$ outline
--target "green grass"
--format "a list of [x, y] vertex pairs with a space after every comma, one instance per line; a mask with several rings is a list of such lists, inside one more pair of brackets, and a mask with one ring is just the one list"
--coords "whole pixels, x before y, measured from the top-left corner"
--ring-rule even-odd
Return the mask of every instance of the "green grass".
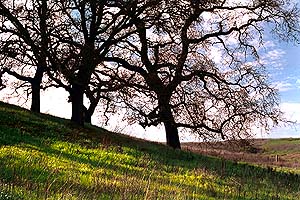
[[151, 199], [226, 199], [300, 199], [300, 178], [298, 174], [287, 172], [278, 172], [270, 168], [263, 168], [242, 163], [233, 162], [172, 149], [160, 144], [140, 140], [107, 131], [103, 129], [91, 126], [84, 128], [77, 127], [71, 124], [66, 120], [40, 114], [33, 114], [26, 110], [18, 107], [6, 104], [0, 102], [0, 199], [76, 199]]
[[263, 145], [263, 147], [268, 154], [280, 154], [278, 155], [287, 154], [296, 153], [300, 153], [300, 138], [286, 138], [282, 139], [269, 139], [267, 143]]

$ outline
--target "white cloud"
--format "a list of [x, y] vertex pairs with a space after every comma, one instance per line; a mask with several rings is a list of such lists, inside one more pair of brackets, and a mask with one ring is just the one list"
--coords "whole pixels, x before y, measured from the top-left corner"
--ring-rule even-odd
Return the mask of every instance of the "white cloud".
[[296, 82], [296, 84], [295, 84], [298, 89], [300, 89], [300, 79], [297, 79]]
[[281, 103], [281, 105], [280, 106], [285, 115], [285, 117], [288, 119], [286, 120], [296, 121], [298, 124], [300, 121], [300, 103], [290, 103], [284, 102], [286, 103]]
[[285, 81], [280, 81], [282, 82], [277, 82], [273, 83], [273, 86], [280, 92], [288, 91], [293, 89], [293, 85], [292, 84]]
[[267, 40], [269, 41], [265, 41], [264, 44], [264, 48], [275, 48], [276, 46], [276, 45], [273, 41]]
[[292, 124], [287, 124], [276, 127], [273, 128], [269, 134], [264, 133], [256, 134], [257, 139], [258, 138], [290, 138], [299, 138], [300, 136], [300, 103], [289, 103], [285, 102], [280, 105], [281, 110], [284, 112], [284, 117], [288, 120], [296, 123]]
[[284, 51], [281, 49], [274, 49], [272, 50], [267, 52], [264, 57], [267, 59], [276, 60], [281, 59], [283, 55], [284, 56], [285, 55], [285, 51]]
[[286, 52], [281, 49], [275, 49], [267, 51], [261, 57], [261, 63], [265, 65], [266, 66], [271, 70], [277, 69], [282, 70], [283, 68], [284, 61], [282, 59]]
[[299, 138], [300, 136], [300, 126], [299, 124], [295, 124], [297, 125], [282, 127], [278, 127], [274, 128], [270, 134], [266, 135], [265, 135], [262, 137], [269, 138]]
[[296, 79], [289, 77], [285, 77], [285, 80], [280, 81], [276, 82], [275, 82], [271, 85], [276, 88], [279, 92], [283, 92], [297, 89], [300, 89], [300, 79]]

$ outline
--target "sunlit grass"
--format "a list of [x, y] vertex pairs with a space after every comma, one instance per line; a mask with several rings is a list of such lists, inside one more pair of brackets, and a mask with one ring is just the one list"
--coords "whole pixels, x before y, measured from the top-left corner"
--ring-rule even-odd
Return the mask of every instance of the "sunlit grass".
[[268, 141], [264, 146], [264, 148], [269, 152], [267, 153], [280, 154], [295, 153], [299, 153], [300, 151], [300, 139], [292, 138], [287, 138], [285, 139], [273, 139]]
[[159, 144], [145, 142], [109, 132], [99, 128], [91, 127], [84, 129], [71, 125], [68, 121], [44, 115], [34, 115], [25, 110], [0, 103], [0, 199], [109, 199], [216, 199], [300, 199], [300, 179], [297, 174], [277, 172], [270, 168], [268, 169], [223, 160], [171, 149]]

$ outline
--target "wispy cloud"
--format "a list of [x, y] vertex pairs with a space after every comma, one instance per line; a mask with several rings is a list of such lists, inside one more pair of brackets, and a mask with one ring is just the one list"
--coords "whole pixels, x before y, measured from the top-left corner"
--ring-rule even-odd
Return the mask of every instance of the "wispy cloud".
[[299, 77], [298, 79], [294, 77], [285, 77], [285, 80], [281, 80], [273, 83], [272, 86], [275, 88], [280, 92], [284, 92], [292, 90], [299, 90], [300, 88], [300, 81]]
[[272, 50], [267, 52], [264, 56], [265, 59], [276, 60], [280, 59], [285, 55], [285, 51], [284, 51], [281, 49], [274, 49]]
[[291, 121], [296, 121], [294, 122], [300, 123], [300, 103], [295, 103], [283, 102], [285, 103], [281, 103], [280, 107], [282, 111], [283, 111], [286, 118]]
[[280, 107], [283, 112], [286, 119], [290, 121], [295, 122], [295, 124], [287, 124], [276, 127], [273, 128], [269, 134], [263, 133], [257, 134], [256, 137], [261, 138], [259, 137], [272, 138], [286, 138], [295, 137], [299, 138], [300, 136], [300, 103], [289, 103], [285, 102], [280, 104]]
[[297, 79], [296, 82], [295, 86], [299, 89], [300, 89], [300, 79]]
[[265, 48], [272, 48], [276, 47], [276, 45], [273, 41], [269, 40], [267, 40], [266, 42], [265, 40], [264, 47]]
[[283, 92], [288, 91], [294, 89], [293, 85], [290, 83], [286, 81], [279, 81], [281, 82], [277, 82], [273, 83], [273, 87], [275, 87], [279, 92]]
[[273, 70], [282, 70], [283, 68], [284, 61], [283, 58], [286, 53], [286, 52], [281, 49], [271, 49], [273, 50], [266, 51], [261, 57], [261, 61], [268, 69]]

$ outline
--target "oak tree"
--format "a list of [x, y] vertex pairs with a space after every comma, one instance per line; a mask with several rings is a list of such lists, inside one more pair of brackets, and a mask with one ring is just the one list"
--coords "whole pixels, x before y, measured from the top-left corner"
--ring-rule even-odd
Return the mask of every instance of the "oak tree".
[[138, 121], [143, 127], [162, 124], [165, 128], [167, 145], [176, 148], [180, 148], [178, 129], [196, 134], [203, 139], [222, 139], [226, 140], [244, 138], [253, 135], [253, 127], [257, 126], [268, 129], [281, 119], [281, 113], [278, 107], [278, 96], [276, 90], [270, 86], [264, 66], [260, 62], [258, 50], [264, 43], [264, 28], [266, 24], [271, 24], [276, 35], [292, 39], [296, 37], [299, 30], [298, 16], [299, 12], [294, 5], [290, 5], [288, 1], [265, 0], [233, 1], [224, 0], [208, 1], [177, 1], [169, 0], [160, 2], [159, 6], [139, 16], [130, 16], [137, 30], [135, 34], [129, 36], [126, 41], [120, 42], [111, 49], [111, 56], [106, 58], [108, 71], [127, 86], [118, 93], [119, 105], [128, 109], [128, 119], [132, 121]]
[[24, 83], [19, 87], [28, 86], [29, 88], [29, 93], [31, 93], [31, 110], [35, 112], [40, 112], [40, 91], [42, 87], [42, 83], [44, 74], [48, 65], [46, 55], [43, 51], [48, 48], [48, 42], [49, 26], [51, 26], [51, 8], [49, 8], [50, 1], [42, 0], [20, 1], [12, 0], [10, 1], [0, 1], [0, 61], [1, 75], [6, 73], [18, 79]]
[[[84, 123], [84, 111], [86, 111], [88, 122], [93, 113], [98, 102], [101, 97], [107, 98], [105, 93], [109, 90], [115, 90], [109, 80], [111, 76], [101, 75], [101, 69], [100, 69], [107, 55], [111, 55], [111, 47], [117, 44], [135, 32], [136, 30], [130, 16], [138, 16], [158, 1], [142, 1], [138, 0], [130, 1], [113, 1], [72, 0], [68, 1], [57, 1], [57, 4], [60, 8], [60, 22], [57, 26], [55, 32], [51, 35], [52, 39], [49, 51], [49, 59], [51, 63], [52, 69], [49, 73], [52, 78], [70, 93], [70, 100], [72, 103], [72, 114], [71, 121], [81, 125]], [[89, 108], [85, 109], [83, 104], [84, 94], [89, 98], [90, 102]], [[95, 76], [99, 87], [95, 87], [95, 82], [90, 80]], [[64, 84], [61, 80], [61, 74], [66, 82]], [[109, 79], [100, 80], [104, 76]]]

